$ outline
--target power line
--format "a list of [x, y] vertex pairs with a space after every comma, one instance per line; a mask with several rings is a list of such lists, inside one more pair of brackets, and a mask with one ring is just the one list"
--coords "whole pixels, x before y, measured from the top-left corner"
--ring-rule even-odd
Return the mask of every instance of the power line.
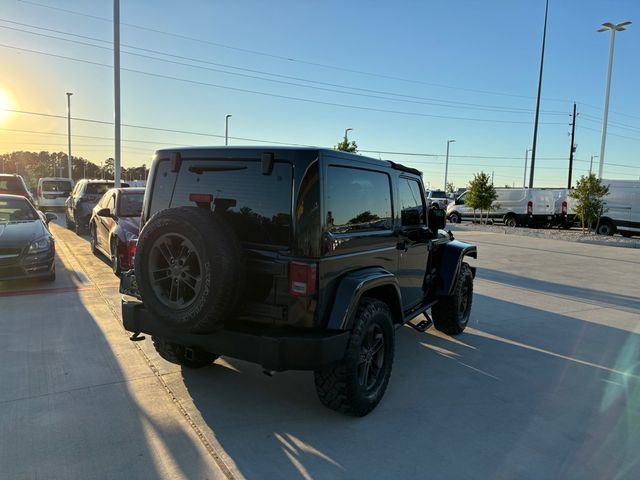
[[[369, 89], [340, 84], [311, 80], [303, 78], [279, 74], [212, 62], [205, 60], [166, 53], [161, 51], [143, 48], [125, 44], [120, 44], [123, 47], [175, 58], [265, 75], [294, 80], [333, 87], [343, 88], [365, 92], [369, 92], [375, 95], [325, 88], [245, 74], [169, 60], [152, 56], [129, 52], [121, 52], [126, 54], [142, 58], [226, 74], [276, 83], [338, 93], [407, 103], [476, 110], [528, 114], [534, 110], [523, 108], [461, 102], [430, 97], [423, 97], [379, 90]], [[92, 47], [110, 51], [112, 48], [50, 35], [0, 25], [1, 28]], [[20, 25], [41, 30], [53, 32], [110, 44], [112, 42], [93, 37], [68, 33], [61, 31], [23, 23], [0, 19], [2, 22]], [[543, 111], [544, 115], [566, 115], [566, 112], [556, 111]], [[402, 98], [390, 98], [386, 96], [393, 96]]]
[[[289, 63], [296, 63], [369, 76], [411, 83], [438, 87], [443, 88], [498, 96], [502, 96], [527, 99], [536, 98], [527, 95], [513, 94], [501, 92], [461, 87], [456, 87], [449, 85], [428, 82], [396, 76], [364, 71], [350, 68], [305, 60], [243, 48], [189, 36], [124, 22], [121, 22], [121, 25], [141, 30], [172, 37], [192, 41], [217, 47], [271, 58], [285, 61]], [[80, 12], [43, 4], [27, 0], [17, 0], [23, 3], [102, 21], [112, 23], [112, 18], [101, 17]], [[568, 103], [570, 101], [563, 99], [545, 98], [546, 101], [551, 101]]]
[[[290, 100], [335, 107], [382, 113], [388, 113], [408, 116], [432, 118], [489, 123], [510, 124], [528, 124], [528, 121], [520, 121], [451, 116], [394, 110], [324, 101], [278, 94], [223, 85], [182, 78], [139, 70], [127, 68], [121, 68], [121, 70], [152, 77], [172, 80], [192, 84], [217, 88], [233, 91]], [[57, 58], [109, 68], [113, 68], [111, 65], [55, 54], [3, 44], [0, 43], [0, 47]], [[565, 125], [565, 123], [551, 122], [544, 122], [545, 125]]]

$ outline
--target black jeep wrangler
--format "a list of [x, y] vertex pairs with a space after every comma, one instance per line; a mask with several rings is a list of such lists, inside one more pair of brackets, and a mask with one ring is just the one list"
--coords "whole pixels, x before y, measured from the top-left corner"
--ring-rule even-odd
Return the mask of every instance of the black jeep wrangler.
[[[465, 263], [464, 256], [476, 257], [476, 247], [453, 239], [452, 234], [444, 232], [444, 209], [427, 209], [420, 171], [394, 163], [331, 150], [307, 148], [226, 147], [222, 148], [190, 148], [158, 151], [151, 167], [133, 271], [124, 274], [121, 282], [123, 325], [138, 340], [141, 333], [151, 334], [156, 351], [166, 360], [188, 367], [205, 367], [221, 355], [258, 363], [268, 372], [288, 370], [314, 370], [318, 396], [326, 407], [358, 416], [367, 415], [381, 400], [390, 377], [394, 354], [394, 330], [407, 323], [422, 332], [432, 324], [427, 312], [430, 308], [435, 328], [449, 334], [461, 334], [469, 320], [475, 269]], [[428, 318], [416, 324], [409, 321], [422, 314]]]

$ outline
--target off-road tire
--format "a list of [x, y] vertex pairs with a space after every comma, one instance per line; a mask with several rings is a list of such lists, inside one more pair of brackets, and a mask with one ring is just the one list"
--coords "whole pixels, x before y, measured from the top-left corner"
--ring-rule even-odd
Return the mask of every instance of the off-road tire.
[[185, 346], [168, 341], [160, 337], [152, 336], [152, 340], [154, 347], [159, 355], [164, 359], [171, 363], [177, 364], [189, 368], [201, 368], [212, 364], [219, 356], [208, 352], [195, 347], [190, 347], [190, 351], [191, 359], [187, 355], [187, 350]]
[[[357, 311], [351, 336], [344, 356], [341, 362], [333, 368], [318, 370], [314, 372], [316, 391], [321, 403], [333, 410], [355, 416], [364, 416], [373, 410], [383, 397], [391, 374], [394, 352], [394, 332], [392, 314], [387, 304], [379, 300], [365, 297], [361, 300]], [[370, 389], [363, 388], [358, 381], [360, 360], [363, 354], [362, 350], [367, 337], [373, 326], [381, 332], [383, 339], [383, 346], [379, 349], [383, 350], [382, 366], [378, 370], [378, 376]]]
[[[432, 307], [432, 314], [434, 325], [436, 329], [450, 335], [454, 335], [462, 333], [467, 326], [470, 314], [473, 296], [473, 276], [470, 268], [467, 263], [462, 263], [452, 294], [448, 296], [440, 298], [436, 304]], [[465, 303], [461, 303], [464, 299]]]
[[[135, 259], [135, 267], [137, 282], [140, 294], [146, 305], [159, 321], [177, 331], [197, 333], [207, 333], [223, 328], [225, 320], [233, 317], [240, 299], [243, 295], [245, 282], [245, 262], [240, 242], [234, 232], [219, 215], [213, 214], [210, 210], [197, 207], [179, 207], [161, 211], [152, 217], [142, 230], [138, 241]], [[173, 235], [187, 239], [192, 245], [199, 261], [200, 284], [187, 305], [183, 307], [166, 305], [153, 288], [148, 269], [155, 241], [164, 235]]]

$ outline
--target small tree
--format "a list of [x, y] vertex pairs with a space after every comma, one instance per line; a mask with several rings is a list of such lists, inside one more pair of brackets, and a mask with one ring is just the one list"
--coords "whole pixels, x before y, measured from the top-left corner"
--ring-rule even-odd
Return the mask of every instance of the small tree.
[[591, 226], [599, 217], [604, 204], [604, 198], [609, 192], [609, 187], [602, 184], [600, 179], [597, 178], [595, 174], [592, 173], [587, 176], [583, 176], [577, 181], [576, 188], [568, 194], [576, 201], [574, 208], [576, 215], [581, 221], [582, 231], [584, 233], [586, 224], [591, 230]]
[[345, 136], [342, 141], [338, 143], [335, 147], [336, 150], [354, 153], [358, 152], [357, 151], [358, 147], [355, 141], [352, 140], [350, 143], [349, 141], [346, 136]]
[[493, 201], [497, 198], [497, 194], [495, 188], [491, 182], [490, 176], [482, 171], [478, 174], [474, 174], [474, 178], [469, 184], [468, 192], [466, 195], [466, 204], [470, 207], [474, 209], [474, 221], [476, 208], [480, 210], [481, 220], [482, 222], [482, 214], [485, 209], [487, 213], [487, 223], [488, 221], [488, 215], [492, 205]]
[[450, 182], [449, 181], [446, 185], [446, 193], [454, 193], [456, 190], [454, 184]]

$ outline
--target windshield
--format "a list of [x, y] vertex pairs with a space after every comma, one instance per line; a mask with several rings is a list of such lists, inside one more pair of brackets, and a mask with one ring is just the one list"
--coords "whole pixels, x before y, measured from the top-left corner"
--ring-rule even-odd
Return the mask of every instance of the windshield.
[[42, 182], [42, 192], [70, 192], [72, 187], [70, 182], [62, 180], [50, 180]]
[[121, 194], [119, 202], [119, 216], [124, 217], [140, 217], [141, 215], [143, 201], [144, 197], [144, 193], [129, 193], [125, 194]]
[[[114, 187], [114, 182], [106, 182], [104, 183], [88, 183], [86, 186], [85, 193], [92, 195], [101, 195], [105, 193], [110, 189]], [[129, 185], [125, 183], [121, 183], [121, 187], [128, 187]]]
[[0, 199], [0, 223], [6, 223], [24, 221], [33, 221], [38, 219], [37, 213], [35, 211], [30, 205], [26, 199], [17, 198], [15, 199]]

